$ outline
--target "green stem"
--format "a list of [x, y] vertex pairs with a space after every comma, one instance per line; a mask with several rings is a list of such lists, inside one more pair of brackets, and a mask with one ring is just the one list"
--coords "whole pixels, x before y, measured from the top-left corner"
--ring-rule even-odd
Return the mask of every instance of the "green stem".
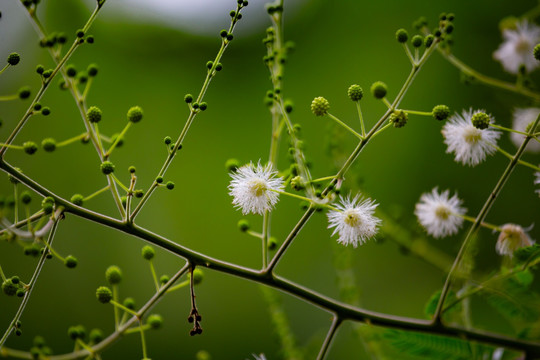
[[431, 112], [420, 111], [410, 110], [401, 110], [410, 115], [428, 116], [430, 117], [433, 116], [433, 113]]
[[100, 189], [84, 198], [84, 200], [85, 202], [99, 195], [109, 189], [109, 187], [108, 185]]
[[[484, 227], [498, 232], [502, 232], [502, 228], [498, 226], [484, 222], [483, 221], [480, 225]], [[462, 218], [470, 222], [474, 223], [476, 222], [476, 218], [470, 216], [464, 215], [457, 213], [456, 213], [452, 215], [457, 216]]]
[[14, 94], [10, 95], [0, 96], [0, 101], [9, 101], [16, 100], [20, 97], [19, 96], [18, 94]]
[[7, 64], [0, 70], [0, 74], [2, 74], [9, 66], [10, 68], [10, 64], [9, 63]]
[[356, 101], [356, 106], [359, 119], [361, 128], [361, 134], [364, 139], [366, 135], [365, 129], [365, 126], [361, 109], [360, 102], [358, 101]]
[[[536, 171], [540, 171], [540, 167], [534, 165], [528, 162], [518, 159], [518, 163], [525, 166], [530, 168]], [[496, 151], [498, 151], [506, 157], [511, 160], [513, 160], [513, 156], [512, 155], [501, 148], [497, 146], [494, 147], [498, 150]]]
[[69, 139], [63, 141], [56, 144], [57, 147], [62, 147], [81, 140], [87, 136], [88, 135], [85, 131], [85, 133], [78, 135]]
[[361, 135], [357, 132], [342, 121], [333, 115], [329, 113], [326, 115], [335, 121], [340, 125], [350, 132], [355, 136], [361, 140], [363, 139], [362, 135]]
[[317, 360], [324, 360], [331, 344], [338, 328], [341, 324], [341, 320], [338, 316], [334, 315], [331, 326], [324, 341], [317, 357]]
[[[118, 321], [119, 317], [118, 310], [119, 309], [134, 316], [139, 316], [139, 314], [133, 310], [132, 310], [121, 304], [116, 300], [111, 300], [110, 303], [114, 306], [115, 312], [115, 322], [117, 325], [115, 328], [117, 331], [119, 327], [119, 323]], [[113, 297], [115, 292], [114, 288], [117, 286], [113, 286]]]
[[114, 306], [114, 318], [115, 330], [118, 330], [119, 324], [120, 326], [119, 320], [119, 316], [118, 307], [122, 306], [124, 309], [123, 305], [119, 304], [118, 301], [118, 287], [115, 283], [114, 285], [112, 285], [113, 300], [111, 300], [111, 304], [115, 305]]
[[160, 287], [160, 286], [155, 269], [152, 260], [150, 260], [149, 263], [152, 276], [156, 289], [156, 291], [158, 291]]
[[490, 123], [489, 126], [505, 131], [515, 133], [526, 136], [529, 134], [526, 132], [524, 132], [501, 126], [496, 124]]
[[129, 129], [133, 123], [130, 121], [128, 121], [128, 122], [122, 131], [116, 138], [114, 142], [107, 151], [104, 155], [104, 158], [107, 159], [115, 148], [116, 148], [118, 144], [123, 138], [123, 137], [125, 134]]

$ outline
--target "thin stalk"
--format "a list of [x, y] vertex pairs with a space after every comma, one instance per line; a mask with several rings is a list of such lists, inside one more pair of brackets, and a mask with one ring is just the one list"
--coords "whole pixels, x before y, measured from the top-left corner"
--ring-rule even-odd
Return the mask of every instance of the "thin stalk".
[[339, 119], [333, 115], [329, 113], [326, 115], [335, 121], [340, 125], [347, 130], [352, 134], [361, 140], [363, 139], [363, 136], [357, 132], [349, 126]]
[[324, 341], [317, 357], [317, 360], [324, 360], [331, 344], [335, 335], [337, 330], [341, 323], [341, 319], [338, 316], [334, 315], [331, 326]]

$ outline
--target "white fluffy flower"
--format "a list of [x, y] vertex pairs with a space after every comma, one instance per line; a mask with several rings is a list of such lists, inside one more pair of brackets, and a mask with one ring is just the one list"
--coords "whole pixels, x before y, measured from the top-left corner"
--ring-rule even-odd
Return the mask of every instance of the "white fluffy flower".
[[[516, 108], [513, 113], [513, 129], [517, 131], [526, 132], [528, 125], [534, 122], [540, 113], [540, 108]], [[540, 152], [540, 142], [533, 139], [529, 141], [525, 151], [533, 152], [535, 153]], [[510, 133], [510, 137], [512, 141], [516, 147], [520, 147], [525, 137], [525, 136], [517, 133]]]
[[521, 226], [513, 224], [506, 224], [501, 227], [502, 230], [499, 235], [496, 245], [497, 252], [501, 255], [506, 255], [512, 257], [514, 252], [519, 249], [525, 247], [531, 246], [535, 243], [530, 238], [526, 232]]
[[517, 74], [521, 65], [524, 65], [528, 72], [532, 71], [538, 66], [538, 62], [533, 55], [533, 50], [536, 44], [540, 43], [540, 28], [534, 24], [530, 24], [525, 20], [516, 24], [516, 29], [507, 29], [503, 31], [503, 35], [504, 41], [493, 55], [494, 59], [500, 61], [506, 71], [510, 73]]
[[283, 190], [283, 179], [277, 176], [277, 172], [273, 170], [271, 163], [263, 167], [259, 162], [256, 166], [251, 163], [237, 169], [237, 171], [231, 174], [232, 179], [229, 186], [230, 194], [233, 198], [233, 205], [241, 209], [243, 214], [254, 213], [262, 215], [266, 210], [271, 211], [279, 199], [279, 194], [274, 192]]
[[338, 242], [344, 245], [352, 244], [354, 248], [364, 243], [370, 238], [376, 235], [378, 230], [377, 228], [381, 221], [373, 215], [375, 208], [379, 205], [370, 199], [361, 199], [358, 195], [351, 200], [350, 196], [346, 198], [341, 197], [341, 204], [336, 205], [337, 210], [332, 210], [328, 212], [329, 228], [335, 227], [332, 235], [339, 233]]
[[[540, 184], [540, 172], [536, 172], [535, 174], [536, 178], [534, 182], [536, 184]], [[539, 195], [540, 197], [540, 189], [536, 190], [536, 191]]]
[[496, 150], [495, 145], [501, 133], [488, 127], [482, 130], [477, 128], [472, 125], [471, 118], [476, 112], [485, 112], [482, 110], [474, 111], [470, 109], [468, 110], [463, 110], [462, 115], [454, 114], [443, 127], [442, 132], [444, 138], [444, 142], [448, 147], [446, 153], [455, 153], [455, 161], [460, 162], [465, 165], [474, 166], [485, 160], [486, 156], [493, 154]]
[[266, 360], [266, 359], [265, 355], [261, 353], [262, 354], [256, 355], [257, 354], [252, 354], [254, 358], [254, 360]]
[[427, 233], [436, 238], [445, 237], [457, 233], [463, 222], [463, 218], [459, 215], [465, 214], [466, 209], [461, 207], [462, 201], [455, 195], [449, 198], [449, 191], [445, 190], [440, 195], [436, 186], [431, 193], [425, 193], [421, 195], [420, 202], [415, 205], [415, 213], [420, 224], [426, 229]]

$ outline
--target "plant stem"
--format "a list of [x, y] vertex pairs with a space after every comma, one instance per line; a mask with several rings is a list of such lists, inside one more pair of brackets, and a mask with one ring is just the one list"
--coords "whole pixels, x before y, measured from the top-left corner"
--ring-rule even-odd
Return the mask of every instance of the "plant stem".
[[324, 360], [326, 356], [328, 350], [332, 342], [337, 330], [341, 323], [341, 321], [339, 317], [335, 315], [334, 315], [331, 326], [323, 343], [319, 353], [317, 357], [317, 360]]

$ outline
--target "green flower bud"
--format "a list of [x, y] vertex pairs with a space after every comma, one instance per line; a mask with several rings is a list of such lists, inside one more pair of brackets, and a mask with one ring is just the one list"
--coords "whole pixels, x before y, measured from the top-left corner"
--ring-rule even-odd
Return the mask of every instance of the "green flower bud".
[[162, 275], [159, 280], [162, 285], [166, 284], [170, 279], [171, 278], [167, 275]]
[[13, 283], [11, 279], [7, 279], [7, 280], [3, 282], [1, 286], [2, 290], [3, 293], [8, 296], [14, 296], [16, 293], [19, 287], [15, 284]]
[[130, 166], [128, 169], [129, 173], [134, 174], [136, 171], [136, 167], [134, 166]]
[[234, 158], [231, 158], [226, 161], [225, 166], [228, 172], [235, 172], [238, 168], [240, 165], [239, 161], [238, 160]]
[[488, 128], [491, 120], [489, 116], [485, 113], [481, 112], [476, 112], [478, 113], [473, 114], [471, 118], [471, 121], [474, 127], [475, 127], [482, 130]]
[[134, 106], [129, 109], [127, 115], [128, 121], [135, 123], [139, 122], [143, 117], [143, 110], [138, 106]]
[[162, 317], [160, 315], [156, 314], [152, 314], [147, 317], [147, 322], [151, 327], [153, 329], [158, 329], [162, 327], [163, 321]]
[[294, 105], [291, 100], [285, 100], [284, 104], [284, 108], [287, 113], [291, 113], [294, 109]]
[[44, 71], [44, 66], [40, 64], [36, 66], [36, 73], [40, 75], [42, 75]]
[[398, 42], [402, 43], [406, 43], [408, 39], [408, 34], [406, 30], [404, 29], [398, 29], [396, 33], [396, 38]]
[[87, 69], [87, 72], [90, 77], [95, 77], [98, 73], [99, 68], [98, 67], [96, 64], [90, 64]]
[[170, 190], [174, 189], [175, 185], [174, 182], [170, 181], [166, 183], [166, 187], [169, 191]]
[[70, 64], [71, 65], [66, 66], [66, 72], [67, 76], [72, 78], [76, 76], [77, 75], [77, 71], [74, 65]]
[[538, 44], [534, 47], [533, 52], [533, 54], [536, 60], [540, 61], [540, 44]]
[[53, 69], [48, 69], [44, 71], [42, 75], [43, 75], [43, 77], [47, 79], [51, 77], [53, 73]]
[[424, 44], [426, 48], [428, 48], [432, 45], [434, 40], [434, 36], [430, 34], [431, 35], [427, 35], [424, 39]]
[[37, 335], [39, 336], [35, 336], [33, 340], [33, 345], [41, 349], [44, 347], [45, 347], [46, 343], [45, 339], [41, 336]]
[[94, 37], [95, 36], [90, 35], [88, 36], [87, 36], [85, 40], [86, 40], [87, 43], [92, 44], [93, 44], [95, 40]]
[[269, 250], [273, 250], [277, 248], [277, 239], [275, 237], [271, 237], [268, 239], [268, 243], [267, 246]]
[[406, 112], [400, 110], [391, 114], [389, 119], [392, 124], [393, 122], [394, 127], [396, 128], [400, 128], [405, 126], [408, 120], [408, 116]]
[[104, 304], [108, 303], [112, 300], [113, 296], [111, 291], [108, 287], [102, 286], [97, 288], [96, 292], [96, 296], [99, 302], [103, 303]]
[[104, 335], [102, 331], [102, 330], [95, 328], [91, 330], [89, 334], [89, 339], [92, 344], [96, 344], [100, 342], [104, 339]]
[[201, 102], [199, 106], [199, 107], [201, 111], [205, 111], [207, 108], [207, 103], [205, 102]]
[[363, 90], [359, 85], [353, 84], [355, 85], [351, 85], [348, 89], [348, 94], [349, 98], [353, 101], [358, 101], [362, 99], [363, 95]]
[[147, 245], [142, 248], [142, 255], [145, 260], [151, 260], [153, 259], [155, 255], [155, 251], [154, 248], [148, 245]]
[[23, 86], [25, 87], [21, 87], [18, 92], [18, 95], [20, 99], [26, 99], [30, 97], [31, 93], [30, 88], [27, 86]]
[[48, 203], [42, 206], [42, 208], [43, 212], [48, 215], [52, 213], [54, 210], [54, 205], [49, 203]]
[[17, 65], [20, 61], [20, 56], [18, 53], [14, 52], [10, 54], [9, 55], [7, 59], [7, 63], [13, 66]]
[[122, 273], [121, 269], [117, 266], [114, 266], [114, 265], [107, 268], [105, 275], [107, 281], [112, 285], [118, 284], [121, 282], [122, 278]]
[[296, 176], [291, 179], [291, 188], [297, 191], [300, 191], [306, 188], [304, 182], [300, 176]]
[[15, 335], [17, 336], [21, 336], [22, 334], [22, 330], [20, 329], [16, 329], [15, 331]]
[[143, 190], [142, 190], [138, 189], [140, 190], [135, 190], [134, 192], [134, 196], [137, 198], [141, 198], [145, 195], [144, 194]]
[[215, 68], [216, 71], [220, 71], [224, 68], [223, 67], [222, 63], [218, 63]]
[[315, 116], [323, 116], [327, 114], [330, 107], [328, 100], [323, 97], [315, 97], [311, 104], [311, 110]]
[[189, 104], [190, 102], [191, 104], [193, 100], [193, 96], [190, 94], [186, 94], [184, 97], [184, 101]]
[[136, 304], [134, 299], [130, 297], [124, 299], [123, 304], [125, 307], [131, 310], [135, 310]]
[[75, 340], [80, 339], [84, 339], [84, 338], [86, 334], [86, 330], [83, 325], [78, 325], [76, 326], [72, 326], [68, 328], [68, 332], [67, 333], [70, 338], [70, 339]]
[[196, 353], [196, 360], [211, 360], [211, 356], [210, 353], [207, 352], [209, 351], [201, 350]]
[[27, 205], [30, 204], [30, 203], [32, 199], [31, 195], [29, 191], [23, 191], [21, 194], [20, 198], [23, 204]]
[[100, 121], [101, 121], [102, 116], [102, 112], [99, 108], [95, 106], [91, 106], [87, 111], [87, 117], [89, 121], [93, 123], [97, 123]]
[[57, 39], [58, 43], [63, 44], [65, 44], [67, 41], [67, 35], [64, 33], [59, 33]]
[[70, 255], [68, 255], [64, 260], [64, 265], [68, 268], [74, 268], [78, 265], [78, 261], [74, 256]]
[[56, 148], [56, 141], [52, 138], [46, 138], [42, 141], [41, 145], [43, 149], [47, 152], [53, 152]]
[[41, 110], [41, 114], [45, 116], [51, 115], [50, 114], [51, 111], [49, 107], [43, 107]]
[[242, 232], [247, 232], [250, 228], [250, 224], [248, 220], [246, 219], [242, 219], [238, 221], [237, 225], [238, 229]]
[[78, 31], [77, 29], [76, 36], [79, 38], [83, 38], [85, 34], [83, 30], [81, 29], [79, 29]]
[[100, 166], [100, 168], [103, 174], [108, 175], [114, 172], [115, 167], [113, 163], [109, 161], [104, 161]]
[[231, 41], [234, 37], [232, 33], [231, 33], [227, 34], [226, 40], [227, 39], [229, 41]]
[[83, 195], [79, 194], [75, 194], [71, 197], [70, 201], [74, 204], [78, 206], [82, 206], [84, 199]]
[[378, 82], [373, 83], [370, 88], [371, 92], [376, 99], [381, 99], [385, 97], [387, 93], [387, 86], [384, 82], [380, 81], [376, 81]]
[[38, 147], [36, 143], [31, 141], [26, 141], [28, 142], [23, 143], [23, 148], [26, 153], [30, 155], [33, 155], [38, 149]]
[[[203, 279], [204, 274], [202, 270], [197, 267], [197, 268], [194, 269], [193, 274], [193, 281], [194, 285], [197, 285], [201, 283]], [[190, 276], [191, 278], [191, 273]]]
[[167, 136], [164, 139], [164, 140], [165, 145], [169, 145], [173, 142], [172, 141], [171, 137]]
[[438, 105], [434, 107], [432, 111], [433, 117], [438, 120], [443, 120], [447, 119], [450, 113], [450, 109], [445, 105]]
[[417, 48], [421, 47], [424, 41], [423, 37], [420, 35], [414, 35], [412, 38], [411, 43], [413, 46], [413, 47]]
[[228, 33], [227, 30], [224, 29], [220, 31], [220, 35], [223, 39], [224, 38], [226, 37]]

